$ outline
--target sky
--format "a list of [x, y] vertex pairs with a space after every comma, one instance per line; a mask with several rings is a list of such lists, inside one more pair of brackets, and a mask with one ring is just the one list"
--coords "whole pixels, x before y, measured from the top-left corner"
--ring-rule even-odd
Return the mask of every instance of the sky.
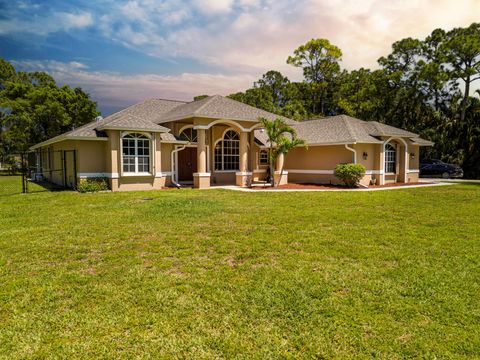
[[313, 38], [326, 38], [343, 50], [341, 67], [351, 70], [362, 67], [375, 68], [379, 57], [390, 54], [391, 43], [406, 37], [424, 38], [435, 28], [449, 29], [470, 24], [480, 20], [480, 0], [192, 0], [0, 0], [0, 57], [12, 62], [19, 71], [47, 71], [60, 83], [83, 88], [98, 104], [99, 110], [106, 115], [147, 98], [163, 98], [191, 101], [196, 94], [225, 95], [247, 89], [268, 70], [278, 70], [295, 82], [303, 79], [301, 70], [285, 63], [295, 48]]

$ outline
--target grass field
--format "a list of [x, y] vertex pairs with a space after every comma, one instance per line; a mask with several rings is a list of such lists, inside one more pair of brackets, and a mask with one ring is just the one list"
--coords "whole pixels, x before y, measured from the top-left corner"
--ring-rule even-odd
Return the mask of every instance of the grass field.
[[7, 358], [366, 358], [471, 358], [480, 357], [480, 185], [455, 185], [440, 187], [370, 192], [243, 193], [224, 190], [171, 190], [147, 192], [80, 194], [72, 192], [44, 192], [25, 195], [0, 196], [0, 357]]

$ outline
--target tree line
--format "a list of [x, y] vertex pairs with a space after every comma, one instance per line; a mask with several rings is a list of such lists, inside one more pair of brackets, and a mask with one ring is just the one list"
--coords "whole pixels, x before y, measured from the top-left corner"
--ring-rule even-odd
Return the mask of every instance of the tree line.
[[51, 76], [44, 72], [17, 72], [12, 64], [5, 60], [0, 58], [0, 160], [8, 154], [27, 150], [32, 145], [71, 130], [95, 119], [99, 114], [95, 102], [91, 100], [88, 94], [79, 88], [72, 88], [67, 85], [59, 87]]
[[228, 95], [233, 99], [297, 120], [343, 114], [369, 121], [374, 120], [414, 132], [434, 142], [436, 146], [423, 150], [422, 156], [436, 158], [463, 166], [466, 176], [480, 179], [480, 90], [472, 91], [472, 87], [480, 77], [480, 23], [474, 23], [464, 28], [455, 28], [449, 31], [436, 29], [424, 39], [405, 38], [394, 43], [390, 54], [377, 60], [380, 68], [374, 70], [363, 68], [350, 71], [341, 68], [342, 50], [325, 39], [313, 39], [295, 49], [292, 55], [288, 57], [287, 63], [302, 69], [304, 80], [300, 82], [293, 82], [276, 70], [268, 71], [246, 91]]

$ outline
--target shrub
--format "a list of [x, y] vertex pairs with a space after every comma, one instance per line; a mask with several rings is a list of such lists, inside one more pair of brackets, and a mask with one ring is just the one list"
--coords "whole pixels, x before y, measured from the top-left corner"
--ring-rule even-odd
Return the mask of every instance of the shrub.
[[87, 179], [80, 179], [80, 180], [77, 186], [77, 191], [78, 191], [82, 193], [89, 192], [93, 192], [104, 191], [109, 189], [109, 187], [107, 179], [103, 178], [91, 178]]
[[364, 166], [360, 164], [346, 163], [348, 164], [337, 164], [334, 173], [335, 176], [340, 179], [349, 187], [354, 187], [358, 186], [359, 182], [365, 174], [366, 170]]

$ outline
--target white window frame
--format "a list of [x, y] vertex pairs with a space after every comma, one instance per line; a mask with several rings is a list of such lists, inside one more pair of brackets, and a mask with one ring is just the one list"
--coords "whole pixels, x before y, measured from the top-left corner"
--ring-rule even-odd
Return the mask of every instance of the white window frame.
[[[219, 173], [226, 172], [238, 172], [240, 165], [240, 136], [239, 132], [232, 128], [224, 130], [223, 136], [215, 143], [213, 150], [213, 159], [214, 165], [213, 167], [214, 171]], [[225, 148], [224, 143], [226, 134], [231, 131], [237, 134], [238, 140], [226, 139], [229, 141], [238, 143], [237, 149], [238, 147], [238, 154], [234, 155], [230, 154], [225, 154]], [[235, 156], [238, 160], [238, 164], [237, 169], [229, 169], [225, 170], [225, 156]], [[217, 169], [217, 164], [216, 153], [217, 147], [220, 143], [220, 157], [221, 161], [220, 162], [220, 169]]]
[[[155, 150], [154, 138], [151, 134], [143, 132], [133, 131], [128, 132], [122, 132], [120, 135], [120, 170], [121, 175], [126, 177], [131, 176], [152, 176], [154, 173], [154, 148]], [[138, 139], [148, 140], [149, 148], [148, 162], [149, 166], [149, 172], [142, 172], [138, 171], [139, 166], [138, 159], [140, 157], [147, 157], [142, 155], [138, 155]], [[123, 155], [123, 139], [135, 139], [135, 155]], [[124, 171], [124, 156], [129, 156], [134, 158], [134, 163], [135, 171]], [[124, 138], [128, 135], [143, 135], [146, 139], [136, 137], [132, 138]]]
[[[269, 151], [266, 149], [260, 149], [258, 153], [259, 158], [258, 163], [260, 165], [269, 165]], [[262, 162], [262, 154], [266, 154], [266, 162]], [[265, 160], [264, 158], [263, 160]]]
[[195, 138], [188, 140], [186, 140], [190, 142], [191, 143], [197, 143], [198, 139], [198, 136], [197, 129], [194, 128], [193, 125], [187, 125], [183, 127], [182, 127], [179, 132], [178, 134], [179, 138], [180, 138], [183, 132], [191, 129], [193, 135], [193, 131], [197, 132]]
[[[396, 174], [397, 150], [395, 145], [390, 143], [386, 143], [384, 149], [384, 161], [385, 173], [388, 174]], [[389, 171], [389, 165], [393, 164], [393, 171]], [[390, 157], [389, 159], [389, 154], [393, 154], [393, 161]]]

